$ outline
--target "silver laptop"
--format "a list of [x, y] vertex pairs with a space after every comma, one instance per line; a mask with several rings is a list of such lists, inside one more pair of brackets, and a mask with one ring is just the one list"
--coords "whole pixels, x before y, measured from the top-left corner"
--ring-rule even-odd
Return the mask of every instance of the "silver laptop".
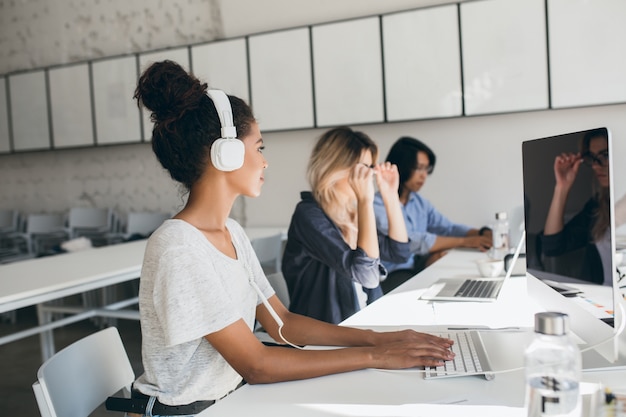
[[420, 299], [434, 301], [483, 301], [487, 302], [496, 300], [504, 283], [512, 274], [525, 238], [525, 233], [523, 232], [518, 244], [516, 250], [505, 275], [503, 278], [484, 278], [480, 277], [460, 278], [441, 278], [434, 283], [421, 295]]

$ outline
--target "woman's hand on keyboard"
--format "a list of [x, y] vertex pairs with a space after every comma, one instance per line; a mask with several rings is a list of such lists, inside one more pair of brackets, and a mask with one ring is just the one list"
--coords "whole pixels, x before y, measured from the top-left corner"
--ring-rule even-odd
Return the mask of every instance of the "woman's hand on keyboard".
[[440, 366], [444, 361], [454, 359], [454, 354], [450, 348], [453, 344], [452, 340], [424, 333], [421, 333], [410, 330], [378, 333], [380, 339], [376, 344], [373, 355], [378, 368], [385, 369], [401, 369], [422, 366]]

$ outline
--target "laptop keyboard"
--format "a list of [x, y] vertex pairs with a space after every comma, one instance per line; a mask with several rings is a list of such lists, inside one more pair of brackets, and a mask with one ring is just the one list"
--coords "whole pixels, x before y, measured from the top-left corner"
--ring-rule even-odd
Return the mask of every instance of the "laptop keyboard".
[[482, 374], [488, 380], [492, 380], [494, 376], [483, 345], [479, 333], [475, 331], [468, 331], [464, 332], [460, 332], [440, 333], [439, 336], [448, 338], [455, 341], [451, 349], [456, 355], [454, 360], [446, 361], [443, 366], [433, 367], [425, 367], [425, 378], [429, 379], [445, 377], [462, 376], [470, 374]]
[[455, 297], [487, 298], [489, 298], [498, 291], [503, 281], [499, 280], [475, 280], [467, 279], [461, 286], [455, 294]]

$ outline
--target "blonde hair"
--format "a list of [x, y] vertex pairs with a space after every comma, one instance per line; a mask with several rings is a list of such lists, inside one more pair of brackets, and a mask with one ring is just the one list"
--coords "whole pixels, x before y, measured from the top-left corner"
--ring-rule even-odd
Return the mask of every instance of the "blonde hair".
[[354, 131], [348, 127], [338, 127], [325, 132], [319, 139], [314, 147], [308, 164], [307, 175], [314, 198], [324, 211], [340, 230], [345, 241], [351, 248], [355, 249], [358, 235], [358, 223], [356, 205], [348, 204], [341, 200], [341, 195], [337, 191], [335, 184], [348, 175], [350, 171], [359, 161], [364, 151], [371, 151], [373, 162], [377, 160], [378, 148], [371, 138], [362, 132]]

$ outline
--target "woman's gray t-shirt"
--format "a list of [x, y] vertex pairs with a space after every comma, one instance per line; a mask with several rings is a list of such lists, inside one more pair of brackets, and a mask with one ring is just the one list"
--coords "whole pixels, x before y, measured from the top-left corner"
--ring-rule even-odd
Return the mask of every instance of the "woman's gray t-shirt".
[[182, 220], [170, 219], [154, 232], [148, 241], [143, 263], [140, 282], [139, 301], [142, 337], [142, 356], [144, 372], [134, 383], [134, 387], [146, 395], [156, 395], [161, 403], [172, 405], [188, 404], [195, 401], [219, 399], [234, 389], [243, 379], [209, 343], [203, 336], [220, 330], [242, 318], [252, 330], [254, 324], [256, 307], [261, 301], [248, 279], [252, 275], [266, 298], [275, 294], [266, 278], [244, 231], [236, 221], [228, 219], [226, 224], [238, 257], [233, 259], [218, 251], [197, 228]]

